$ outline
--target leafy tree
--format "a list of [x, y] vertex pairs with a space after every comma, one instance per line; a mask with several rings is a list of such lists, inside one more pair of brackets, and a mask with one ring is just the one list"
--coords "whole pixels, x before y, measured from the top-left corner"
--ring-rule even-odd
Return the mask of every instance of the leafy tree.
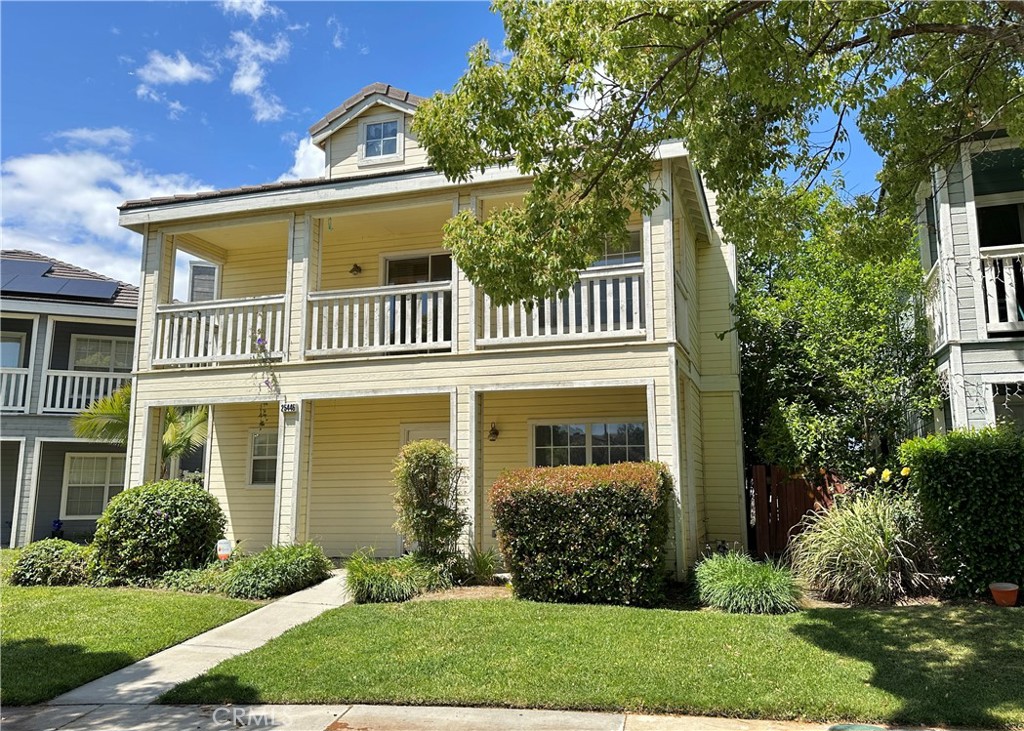
[[[126, 383], [120, 389], [101, 399], [94, 401], [84, 410], [73, 418], [71, 424], [73, 432], [79, 437], [112, 443], [127, 448], [131, 410], [131, 383]], [[164, 426], [161, 457], [165, 476], [172, 459], [192, 454], [206, 443], [208, 431], [207, 408], [203, 406], [181, 409], [172, 406], [165, 409]]]
[[483, 42], [471, 51], [468, 69], [449, 94], [435, 96], [418, 110], [413, 126], [434, 167], [460, 181], [486, 166], [510, 162], [535, 178], [522, 208], [503, 211], [480, 223], [466, 211], [447, 223], [445, 241], [460, 267], [499, 302], [542, 296], [571, 286], [578, 271], [624, 237], [629, 210], [651, 211], [659, 199], [648, 183], [656, 147], [663, 139], [682, 138], [725, 213], [746, 211], [764, 174], [790, 174], [795, 195], [809, 189], [844, 156], [849, 126], [854, 121], [870, 146], [883, 157], [884, 213], [905, 224], [914, 188], [934, 165], [953, 161], [958, 143], [999, 125], [1024, 140], [1024, 1], [948, 2], [715, 0], [677, 3], [496, 0], [493, 7], [503, 16], [510, 59], [502, 63]]
[[762, 185], [753, 200], [752, 218], [785, 216], [788, 229], [777, 229], [771, 241], [760, 241], [761, 226], [736, 223], [738, 252], [739, 286], [735, 311], [741, 346], [741, 374], [744, 435], [748, 462], [825, 468], [849, 475], [863, 471], [865, 464], [888, 456], [906, 435], [908, 416], [928, 413], [935, 404], [937, 384], [921, 311], [924, 289], [914, 238], [905, 235], [906, 223], [891, 217], [876, 217], [854, 205], [843, 205], [829, 186], [821, 186], [802, 198], [787, 197], [780, 183]]

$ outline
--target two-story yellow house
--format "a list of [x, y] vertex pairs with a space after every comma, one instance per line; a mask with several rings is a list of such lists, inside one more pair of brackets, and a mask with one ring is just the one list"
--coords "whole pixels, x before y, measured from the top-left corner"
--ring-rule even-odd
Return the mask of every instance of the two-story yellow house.
[[[705, 192], [682, 143], [663, 144], [650, 177], [665, 199], [650, 216], [635, 216], [629, 245], [595, 263], [568, 294], [528, 306], [496, 306], [460, 272], [442, 246], [442, 225], [458, 210], [484, 217], [519, 200], [531, 181], [510, 166], [490, 169], [466, 183], [453, 183], [430, 168], [411, 126], [420, 98], [382, 83], [361, 90], [310, 128], [313, 141], [326, 152], [323, 178], [128, 202], [121, 207], [120, 224], [144, 236], [129, 481], [135, 485], [158, 475], [161, 412], [168, 405], [208, 403], [211, 417], [205, 484], [221, 500], [229, 519], [229, 537], [249, 548], [312, 539], [335, 557], [373, 546], [378, 556], [395, 555], [403, 546], [394, 524], [391, 467], [401, 443], [426, 437], [449, 440], [465, 468], [464, 491], [477, 547], [496, 545], [487, 489], [504, 468], [650, 459], [665, 462], [676, 478], [672, 562], [678, 571], [691, 564], [705, 540], [746, 541], [737, 346], [730, 309], [736, 286], [735, 252], [718, 236]], [[174, 268], [182, 254], [216, 265], [214, 300], [179, 303], [172, 300]]]

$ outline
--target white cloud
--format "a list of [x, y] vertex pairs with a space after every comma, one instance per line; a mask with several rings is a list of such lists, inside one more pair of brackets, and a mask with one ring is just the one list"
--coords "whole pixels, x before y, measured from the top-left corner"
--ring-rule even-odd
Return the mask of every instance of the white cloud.
[[327, 20], [327, 26], [332, 32], [332, 44], [334, 48], [341, 49], [345, 48], [349, 33], [349, 29], [340, 23], [336, 16], [332, 15]]
[[361, 55], [367, 55], [370, 53], [370, 49], [368, 45], [360, 43], [358, 46], [358, 53]]
[[234, 31], [231, 36], [233, 44], [226, 52], [227, 57], [236, 62], [236, 69], [231, 81], [231, 93], [247, 96], [250, 100], [254, 118], [256, 122], [276, 121], [282, 118], [287, 110], [279, 98], [265, 88], [265, 65], [283, 60], [289, 55], [290, 44], [286, 37], [278, 35], [272, 44], [265, 43], [242, 31]]
[[2, 244], [4, 248], [24, 248], [55, 257], [121, 280], [137, 283], [140, 269], [141, 236], [118, 227], [118, 207], [124, 200], [200, 190], [208, 187], [185, 173], [164, 174], [145, 169], [137, 162], [116, 153], [86, 149], [27, 155], [6, 159], [0, 167], [0, 189]]
[[150, 51], [146, 64], [136, 70], [136, 73], [143, 82], [150, 85], [173, 84], [188, 84], [196, 81], [209, 82], [216, 77], [212, 68], [191, 61], [179, 50], [174, 57], [165, 55], [159, 51]]
[[114, 35], [119, 35], [121, 34], [121, 30], [116, 26], [112, 26], [110, 29], [110, 33]]
[[294, 153], [294, 163], [292, 167], [278, 178], [278, 182], [289, 180], [320, 178], [324, 177], [325, 159], [324, 152], [314, 144], [308, 136], [299, 141]]
[[119, 126], [103, 128], [79, 128], [61, 131], [54, 134], [53, 137], [65, 140], [73, 145], [96, 148], [111, 147], [127, 150], [134, 144], [135, 138], [132, 132]]
[[153, 89], [145, 84], [140, 84], [136, 89], [136, 95], [139, 99], [165, 105], [168, 111], [168, 118], [172, 120], [178, 120], [187, 109], [180, 101], [171, 99], [164, 94]]
[[217, 4], [226, 15], [248, 15], [254, 22], [265, 16], [276, 17], [283, 14], [283, 11], [279, 8], [270, 4], [267, 0], [220, 0]]

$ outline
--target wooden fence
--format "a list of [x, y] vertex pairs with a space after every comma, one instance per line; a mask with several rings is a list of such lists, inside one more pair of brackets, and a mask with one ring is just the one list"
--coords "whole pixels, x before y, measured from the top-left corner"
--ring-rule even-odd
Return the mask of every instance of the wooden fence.
[[748, 476], [753, 490], [755, 521], [756, 551], [758, 556], [774, 556], [783, 552], [803, 516], [809, 511], [830, 507], [836, 483], [830, 474], [816, 481], [807, 480], [803, 475], [779, 466], [755, 465], [750, 467]]

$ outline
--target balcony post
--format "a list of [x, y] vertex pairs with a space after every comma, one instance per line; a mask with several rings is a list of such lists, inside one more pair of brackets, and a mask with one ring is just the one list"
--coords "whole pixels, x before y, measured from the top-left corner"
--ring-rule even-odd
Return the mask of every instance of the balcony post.
[[308, 214], [304, 216], [292, 216], [289, 232], [288, 253], [288, 278], [285, 307], [286, 327], [286, 345], [283, 362], [304, 360], [307, 345], [308, 295], [319, 288], [319, 276], [321, 221]]
[[148, 370], [151, 366], [154, 348], [153, 335], [157, 318], [157, 305], [171, 302], [174, 261], [174, 246], [173, 237], [151, 228], [147, 223], [143, 236], [143, 263], [139, 289], [139, 302], [137, 318], [137, 335], [135, 345], [135, 371]]

